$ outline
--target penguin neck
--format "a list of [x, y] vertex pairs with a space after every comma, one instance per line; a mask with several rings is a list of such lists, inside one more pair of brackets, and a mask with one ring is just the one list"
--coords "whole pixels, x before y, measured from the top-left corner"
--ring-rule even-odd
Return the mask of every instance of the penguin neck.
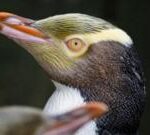
[[[52, 115], [56, 115], [64, 113], [76, 108], [84, 104], [89, 101], [94, 101], [105, 102], [109, 107], [111, 111], [105, 116], [102, 118], [95, 121], [93, 121], [89, 123], [79, 130], [79, 133], [75, 135], [82, 135], [86, 134], [93, 135], [102, 135], [103, 133], [117, 135], [117, 134], [122, 135], [128, 135], [126, 134], [136, 135], [138, 125], [140, 116], [140, 113], [137, 114], [136, 112], [138, 108], [136, 110], [136, 104], [141, 104], [139, 103], [134, 103], [141, 97], [137, 92], [133, 95], [128, 96], [128, 98], [118, 97], [117, 96], [119, 95], [115, 95], [112, 99], [112, 103], [110, 103], [111, 99], [107, 94], [113, 92], [111, 91], [107, 91], [107, 89], [103, 89], [99, 86], [99, 92], [96, 88], [91, 90], [87, 89], [79, 89], [61, 84], [57, 82], [53, 82], [56, 87], [56, 89], [52, 95], [49, 99], [44, 109], [44, 112], [49, 114]], [[115, 107], [114, 109], [114, 103], [116, 102]], [[113, 99], [116, 98], [115, 100]], [[118, 99], [119, 101], [116, 100]]]
[[44, 109], [45, 112], [47, 112], [52, 115], [55, 115], [64, 113], [78, 107], [83, 104], [85, 104], [85, 100], [78, 89], [70, 87], [67, 86], [54, 81], [53, 81], [56, 88], [56, 89], [52, 95], [49, 99]]
[[[58, 115], [72, 110], [86, 103], [84, 98], [82, 96], [79, 90], [75, 88], [69, 87], [56, 82], [54, 82], [56, 89], [52, 95], [49, 99], [44, 109], [44, 112], [49, 114], [50, 115]], [[97, 126], [95, 121], [93, 120], [85, 125], [77, 131], [75, 135], [97, 135]]]

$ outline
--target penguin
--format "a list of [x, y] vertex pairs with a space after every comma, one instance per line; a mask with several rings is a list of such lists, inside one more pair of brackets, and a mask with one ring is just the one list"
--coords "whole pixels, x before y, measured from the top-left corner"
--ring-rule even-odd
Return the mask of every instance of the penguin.
[[38, 63], [45, 70], [49, 77], [54, 83], [56, 87], [55, 92], [50, 97], [45, 107], [44, 112], [47, 112], [52, 115], [55, 114], [61, 114], [71, 110], [81, 105], [92, 101], [103, 102], [108, 106], [109, 112], [102, 117], [92, 121], [79, 130], [75, 135], [137, 135], [141, 116], [144, 108], [145, 100], [145, 95], [144, 75], [141, 62], [134, 46], [131, 38], [125, 31], [110, 23], [100, 18], [78, 13], [73, 13], [58, 15], [35, 21], [33, 20], [9, 13], [4, 12], [0, 12], [0, 33], [13, 40], [28, 51]]

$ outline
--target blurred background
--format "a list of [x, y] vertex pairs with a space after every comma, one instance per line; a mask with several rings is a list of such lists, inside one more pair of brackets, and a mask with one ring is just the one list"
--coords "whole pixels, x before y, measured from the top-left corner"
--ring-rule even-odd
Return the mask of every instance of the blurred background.
[[[34, 19], [40, 19], [58, 14], [62, 14], [66, 13], [75, 12], [83, 13], [103, 18], [117, 25], [129, 33], [129, 34], [133, 39], [136, 47], [138, 51], [143, 62], [145, 73], [146, 78], [147, 102], [144, 114], [142, 120], [140, 128], [141, 135], [150, 135], [150, 129], [149, 127], [150, 123], [150, 90], [149, 92], [150, 84], [150, 54], [149, 49], [150, 45], [150, 9], [148, 0], [0, 0], [0, 11], [6, 11], [10, 12], [15, 13], [22, 16], [27, 17]], [[27, 105], [40, 107], [42, 108], [46, 102], [49, 96], [54, 89], [53, 85], [46, 74], [39, 66], [33, 58], [27, 52], [10, 40], [0, 35], [0, 106], [9, 105]]]

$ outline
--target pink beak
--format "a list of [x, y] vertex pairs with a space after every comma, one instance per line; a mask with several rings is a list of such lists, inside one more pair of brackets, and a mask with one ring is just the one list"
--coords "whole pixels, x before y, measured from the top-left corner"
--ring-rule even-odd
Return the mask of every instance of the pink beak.
[[0, 33], [8, 37], [9, 38], [16, 40], [28, 42], [39, 43], [49, 43], [50, 40], [48, 36], [46, 35], [41, 31], [33, 27], [32, 24], [36, 21], [33, 21], [33, 20], [18, 16], [10, 13], [4, 12], [0, 12]]

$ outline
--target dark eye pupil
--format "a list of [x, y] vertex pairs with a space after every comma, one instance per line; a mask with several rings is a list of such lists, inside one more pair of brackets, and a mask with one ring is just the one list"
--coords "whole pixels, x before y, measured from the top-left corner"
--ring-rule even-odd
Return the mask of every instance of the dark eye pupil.
[[76, 41], [75, 43], [76, 47], [78, 44]]

